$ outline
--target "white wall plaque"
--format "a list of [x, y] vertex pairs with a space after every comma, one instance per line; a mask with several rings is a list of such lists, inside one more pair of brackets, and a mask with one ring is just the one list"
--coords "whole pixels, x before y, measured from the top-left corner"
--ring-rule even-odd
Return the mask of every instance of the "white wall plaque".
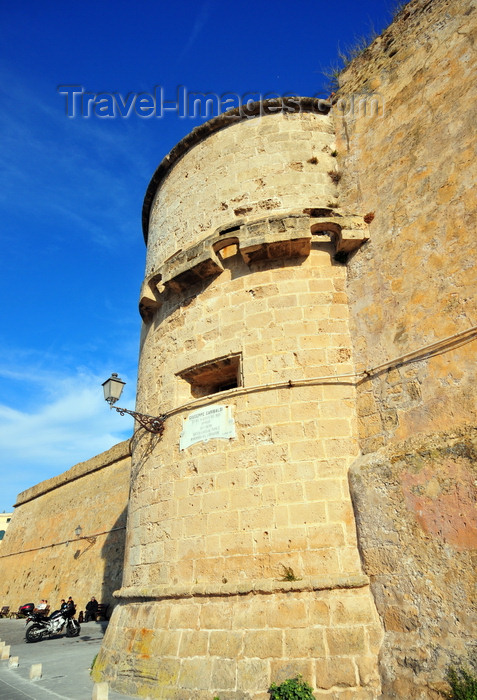
[[180, 438], [180, 449], [183, 450], [192, 445], [198, 442], [206, 442], [210, 439], [217, 438], [227, 439], [236, 437], [235, 424], [231, 407], [226, 405], [213, 405], [195, 411], [189, 414], [189, 416], [183, 420], [183, 426]]

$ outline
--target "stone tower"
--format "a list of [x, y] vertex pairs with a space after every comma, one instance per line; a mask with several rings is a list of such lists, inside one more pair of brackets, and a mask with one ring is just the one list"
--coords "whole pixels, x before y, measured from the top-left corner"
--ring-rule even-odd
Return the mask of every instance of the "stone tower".
[[475, 42], [477, 15], [475, 0], [410, 0], [387, 29], [342, 73], [332, 109], [306, 98], [256, 105], [245, 113], [222, 115], [190, 133], [161, 163], [147, 191], [143, 217], [149, 255], [141, 299], [143, 329], [138, 392], [138, 411], [168, 415], [161, 440], [137, 430], [132, 443], [133, 471], [123, 583], [94, 674], [131, 695], [182, 700], [268, 700], [268, 685], [301, 672], [320, 696], [334, 700], [438, 700], [447, 689], [446, 669], [475, 660], [475, 593], [477, 449], [475, 367], [477, 328], [473, 250], [477, 202], [475, 195]]
[[362, 213], [337, 208], [338, 171], [330, 106], [308, 98], [258, 103], [241, 112], [226, 113], [195, 129], [160, 164], [147, 190], [144, 208], [147, 262], [140, 306], [143, 319], [137, 406], [142, 413], [167, 416], [162, 438], [137, 429], [132, 444], [133, 469], [123, 585], [95, 671], [121, 691], [145, 697], [209, 700], [215, 695], [232, 700], [266, 698], [269, 684], [300, 673], [326, 697], [334, 698], [337, 687], [362, 700], [379, 695], [377, 656], [383, 635], [367, 579], [361, 568], [347, 477], [348, 468], [358, 455], [355, 385], [345, 287], [346, 259], [368, 236]]

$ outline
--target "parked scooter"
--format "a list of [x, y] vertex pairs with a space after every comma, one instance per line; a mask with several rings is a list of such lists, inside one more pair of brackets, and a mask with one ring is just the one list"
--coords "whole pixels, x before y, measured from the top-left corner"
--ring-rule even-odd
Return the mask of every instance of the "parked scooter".
[[60, 634], [65, 627], [65, 633], [67, 637], [74, 637], [79, 635], [81, 630], [80, 625], [77, 620], [74, 619], [75, 609], [71, 608], [69, 609], [57, 610], [48, 617], [43, 616], [40, 612], [30, 611], [25, 624], [32, 623], [26, 630], [26, 642], [36, 642], [40, 641], [46, 636], [51, 636]]

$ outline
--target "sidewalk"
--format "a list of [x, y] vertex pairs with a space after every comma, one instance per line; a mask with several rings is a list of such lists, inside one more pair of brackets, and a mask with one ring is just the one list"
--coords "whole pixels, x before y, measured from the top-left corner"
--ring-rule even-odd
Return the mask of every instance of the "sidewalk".
[[[100, 648], [107, 622], [92, 622], [82, 625], [79, 637], [67, 638], [63, 635], [35, 643], [25, 643], [25, 620], [0, 619], [0, 640], [10, 647], [10, 657], [19, 657], [19, 667], [10, 669], [8, 660], [0, 660], [0, 700], [82, 700], [91, 700], [94, 686], [90, 676], [91, 665]], [[42, 678], [32, 682], [29, 677], [32, 664], [42, 664]], [[130, 696], [120, 694], [109, 689], [108, 700], [132, 700]]]

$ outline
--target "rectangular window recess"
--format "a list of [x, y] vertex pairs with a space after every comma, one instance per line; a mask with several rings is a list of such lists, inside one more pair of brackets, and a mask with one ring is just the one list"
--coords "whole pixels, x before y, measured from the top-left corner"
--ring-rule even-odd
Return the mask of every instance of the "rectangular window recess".
[[241, 357], [241, 353], [237, 353], [194, 366], [178, 373], [181, 378], [190, 384], [191, 392], [192, 396], [196, 398], [242, 386]]

